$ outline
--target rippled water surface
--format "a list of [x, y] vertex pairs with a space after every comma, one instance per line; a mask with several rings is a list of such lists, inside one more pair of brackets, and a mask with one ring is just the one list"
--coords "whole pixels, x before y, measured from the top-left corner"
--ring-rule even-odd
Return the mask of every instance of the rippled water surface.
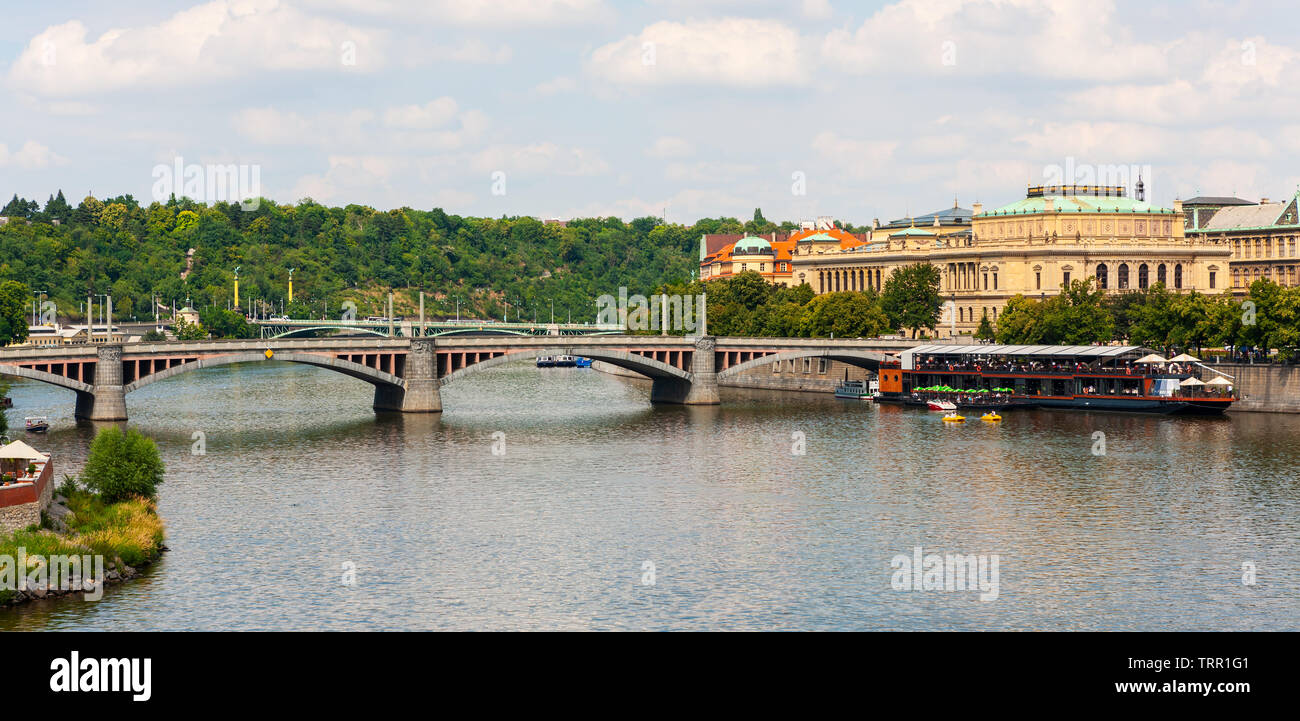
[[[169, 472], [159, 500], [171, 551], [141, 579], [116, 587], [97, 603], [63, 599], [0, 612], [0, 629], [905, 629], [1296, 629], [1300, 594], [1300, 417], [1256, 414], [1204, 419], [1043, 411], [1008, 413], [1003, 424], [947, 427], [932, 413], [810, 395], [724, 390], [722, 407], [650, 407], [647, 384], [584, 370], [506, 366], [469, 377], [444, 389], [441, 416], [375, 416], [369, 386], [328, 371], [269, 363], [206, 370], [153, 384], [127, 397], [133, 424], [158, 440]], [[890, 559], [919, 545], [928, 553], [999, 554], [999, 597], [983, 603], [974, 592], [892, 590]], [[79, 472], [94, 428], [72, 422], [73, 394], [47, 385], [16, 384], [11, 426], [25, 415], [49, 414], [54, 429], [32, 443], [55, 454], [56, 472]], [[1256, 586], [1241, 583], [1245, 561], [1258, 566]], [[207, 455], [192, 455], [195, 432], [205, 433]], [[1093, 455], [1095, 431], [1105, 433], [1106, 455]], [[342, 583], [346, 563], [356, 564], [356, 585]], [[645, 561], [654, 563], [654, 585], [643, 585]], [[792, 455], [802, 433], [807, 453]]]

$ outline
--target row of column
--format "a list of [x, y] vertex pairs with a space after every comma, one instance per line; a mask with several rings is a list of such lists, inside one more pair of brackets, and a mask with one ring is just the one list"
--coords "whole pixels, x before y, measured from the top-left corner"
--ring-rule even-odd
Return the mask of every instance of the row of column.
[[823, 293], [849, 291], [863, 291], [870, 288], [880, 292], [883, 288], [883, 269], [878, 268], [838, 269], [818, 271], [818, 282], [817, 293]]

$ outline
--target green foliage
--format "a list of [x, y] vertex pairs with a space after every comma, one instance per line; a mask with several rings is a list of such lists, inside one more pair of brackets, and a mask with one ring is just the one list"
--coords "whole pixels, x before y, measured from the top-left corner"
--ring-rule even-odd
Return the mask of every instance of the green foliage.
[[1018, 294], [1010, 299], [1000, 316], [995, 338], [1001, 344], [1085, 345], [1110, 340], [1114, 334], [1115, 322], [1107, 308], [1103, 304], [1104, 291], [1093, 288], [1094, 278], [1073, 280], [1065, 291], [1044, 301], [1035, 301]]
[[665, 285], [660, 292], [690, 294], [706, 292], [708, 302], [708, 332], [713, 335], [778, 337], [873, 337], [889, 331], [891, 326], [875, 292], [841, 292], [818, 295], [806, 284], [789, 288], [771, 285], [756, 272], [749, 271], [703, 284], [695, 283], [688, 287]]
[[166, 340], [166, 335], [163, 333], [153, 329], [152, 329], [143, 334], [142, 339], [143, 342], [161, 342]]
[[895, 269], [886, 280], [881, 298], [881, 306], [889, 319], [891, 327], [909, 329], [914, 339], [920, 329], [935, 330], [939, 318], [943, 300], [939, 293], [940, 273], [938, 268], [927, 262]]
[[235, 311], [210, 306], [200, 311], [200, 323], [215, 338], [227, 338], [244, 339], [257, 337], [258, 333], [257, 327], [246, 322], [245, 317], [241, 314]]
[[32, 295], [27, 285], [13, 280], [0, 282], [0, 347], [15, 343], [21, 343], [27, 340], [29, 319], [28, 312], [31, 306]]
[[88, 488], [100, 494], [106, 503], [113, 503], [134, 497], [155, 498], [157, 486], [163, 482], [164, 468], [157, 448], [154, 442], [133, 428], [124, 433], [115, 425], [101, 431], [94, 440], [83, 473], [83, 480]]
[[[397, 290], [395, 313], [413, 315], [420, 290], [426, 291], [426, 313], [430, 319], [455, 315], [458, 300], [462, 318], [501, 318], [506, 301], [529, 317], [554, 303], [556, 315], [582, 322], [595, 321], [595, 298], [627, 286], [630, 294], [646, 294], [665, 282], [687, 282], [696, 274], [699, 238], [705, 232], [740, 232], [741, 224], [734, 219], [704, 219], [693, 226], [666, 224], [659, 218], [582, 218], [547, 226], [530, 217], [474, 218], [408, 208], [381, 211], [363, 206], [327, 207], [306, 199], [293, 206], [263, 200], [255, 211], [243, 211], [238, 204], [203, 205], [184, 198], [142, 206], [129, 196], [101, 200], [89, 196], [73, 209], [59, 195], [40, 213], [35, 202], [16, 197], [11, 202], [17, 218], [31, 216], [34, 223], [12, 222], [0, 228], [0, 281], [17, 280], [48, 291], [66, 319], [90, 293], [113, 293], [115, 314], [121, 320], [150, 307], [151, 293], [157, 293], [165, 304], [224, 307], [233, 292], [233, 267], [240, 266], [240, 295], [274, 304], [293, 318], [319, 317], [327, 310], [331, 318], [345, 299], [357, 303], [357, 316], [383, 315], [387, 290]], [[288, 271], [294, 267], [295, 305], [287, 304]], [[186, 262], [189, 248], [195, 249], [190, 268]], [[30, 307], [30, 295], [22, 296], [22, 308]]]
[[208, 336], [208, 332], [201, 324], [188, 322], [183, 318], [177, 318], [173, 328], [173, 332], [176, 338], [183, 341], [201, 340]]
[[974, 339], [989, 341], [993, 340], [995, 336], [994, 329], [988, 316], [984, 315], [974, 335]]

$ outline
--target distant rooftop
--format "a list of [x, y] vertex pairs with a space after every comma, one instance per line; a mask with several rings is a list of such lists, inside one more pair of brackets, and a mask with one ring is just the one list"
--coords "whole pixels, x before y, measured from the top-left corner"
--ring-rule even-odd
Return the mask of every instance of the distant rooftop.
[[1228, 206], [1255, 205], [1252, 201], [1245, 200], [1240, 198], [1225, 196], [1199, 196], [1183, 201], [1184, 208], [1190, 205], [1207, 205]]

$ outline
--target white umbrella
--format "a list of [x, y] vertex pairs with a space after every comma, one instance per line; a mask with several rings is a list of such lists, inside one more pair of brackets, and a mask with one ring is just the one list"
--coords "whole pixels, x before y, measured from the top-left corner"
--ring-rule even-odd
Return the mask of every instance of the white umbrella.
[[1210, 381], [1205, 385], [1212, 386], [1231, 386], [1232, 382], [1226, 378], [1219, 376]]
[[47, 457], [21, 441], [15, 441], [0, 449], [0, 459], [9, 460], [15, 459], [20, 460], [42, 460]]
[[1203, 386], [1207, 384], [1194, 377], [1190, 377], [1185, 379], [1180, 382], [1180, 386], [1184, 387], [1195, 386]]
[[1136, 363], [1147, 364], [1154, 364], [1167, 363], [1168, 361], [1160, 355], [1152, 353], [1154, 354], [1149, 354], [1135, 361]]
[[1170, 358], [1171, 362], [1194, 362], [1199, 361], [1199, 359], [1186, 353], [1183, 353], [1178, 355], [1171, 359]]

